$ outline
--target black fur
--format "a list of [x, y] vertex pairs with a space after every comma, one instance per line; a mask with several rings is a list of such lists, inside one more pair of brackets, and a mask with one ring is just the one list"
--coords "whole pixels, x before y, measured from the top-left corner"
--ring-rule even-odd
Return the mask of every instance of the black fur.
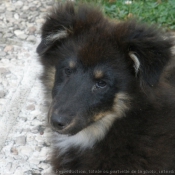
[[[49, 114], [50, 121], [53, 128], [61, 135], [67, 134], [71, 137], [76, 135], [94, 124], [104, 118], [109, 114], [115, 114], [116, 118], [113, 122], [112, 126], [106, 132], [103, 138], [98, 140], [90, 147], [83, 149], [79, 146], [70, 145], [68, 149], [64, 154], [60, 154], [62, 148], [58, 147], [53, 150], [52, 163], [54, 172], [68, 174], [65, 170], [72, 170], [72, 174], [135, 174], [167, 174], [175, 174], [175, 81], [175, 71], [173, 57], [171, 52], [172, 42], [168, 35], [155, 28], [154, 26], [149, 26], [132, 21], [118, 23], [112, 22], [104, 17], [100, 11], [94, 8], [83, 5], [74, 8], [74, 3], [68, 3], [63, 5], [59, 5], [47, 18], [45, 23], [42, 28], [42, 40], [37, 49], [41, 61], [45, 68], [45, 76], [51, 67], [56, 68], [55, 79], [52, 93], [53, 101]], [[139, 66], [138, 72], [133, 67], [136, 62], [131, 59], [130, 53], [132, 53], [138, 58]], [[118, 95], [124, 94], [126, 98], [120, 101]], [[171, 69], [168, 67], [171, 61]], [[59, 32], [63, 34], [60, 38]]]

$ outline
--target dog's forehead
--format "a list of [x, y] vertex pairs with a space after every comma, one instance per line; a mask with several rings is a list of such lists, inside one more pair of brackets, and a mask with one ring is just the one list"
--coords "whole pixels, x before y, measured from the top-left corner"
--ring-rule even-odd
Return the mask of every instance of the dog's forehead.
[[[109, 63], [114, 61], [117, 62], [116, 58], [119, 58], [120, 54], [118, 47], [114, 38], [112, 30], [108, 30], [103, 28], [97, 27], [94, 26], [91, 30], [76, 35], [72, 34], [68, 40], [63, 45], [59, 51], [61, 54], [64, 61], [64, 58], [73, 58], [71, 59], [66, 59], [69, 60], [69, 67], [72, 68], [76, 67], [76, 64], [79, 63], [86, 67], [97, 67], [95, 66], [101, 64], [105, 65]], [[99, 77], [99, 73], [98, 71], [98, 75]], [[97, 72], [96, 75], [97, 77]]]
[[90, 35], [86, 36], [86, 40], [81, 43], [81, 45], [78, 50], [77, 57], [84, 65], [90, 66], [95, 65], [99, 63], [104, 61], [108, 61], [117, 54], [117, 46], [116, 49], [113, 43], [113, 39], [110, 35], [109, 37], [105, 32], [101, 33], [103, 32], [99, 33], [91, 33]]

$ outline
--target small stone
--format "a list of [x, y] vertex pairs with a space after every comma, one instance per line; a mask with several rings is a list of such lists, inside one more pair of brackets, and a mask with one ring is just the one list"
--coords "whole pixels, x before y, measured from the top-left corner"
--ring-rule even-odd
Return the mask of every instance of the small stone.
[[36, 110], [35, 109], [35, 105], [31, 104], [32, 105], [28, 105], [26, 109], [32, 111]]
[[10, 162], [6, 165], [5, 169], [6, 167], [6, 171], [10, 171], [12, 167], [12, 162]]
[[9, 22], [11, 23], [7, 23], [7, 28], [9, 28], [13, 27], [13, 23]]
[[40, 121], [36, 119], [35, 119], [31, 122], [31, 126], [38, 126], [38, 128], [40, 124], [41, 126], [41, 121]]
[[14, 18], [18, 20], [19, 18], [19, 16], [16, 12], [14, 15]]
[[23, 12], [24, 11], [28, 10], [30, 8], [27, 6], [23, 6], [22, 10], [23, 8]]
[[22, 14], [19, 16], [23, 19], [27, 19], [28, 15], [29, 14]]
[[18, 149], [17, 151], [16, 147], [12, 147], [10, 151], [13, 155], [18, 155]]
[[4, 52], [9, 52], [13, 50], [13, 46], [12, 45], [8, 45], [4, 48]]
[[31, 131], [32, 133], [36, 134], [40, 131], [37, 130], [39, 130], [39, 126], [36, 126], [32, 128]]
[[27, 135], [27, 142], [34, 142], [35, 140], [35, 136], [33, 135]]
[[40, 121], [45, 121], [45, 117], [42, 116], [44, 115], [39, 114], [41, 115], [37, 115], [37, 119]]
[[47, 147], [43, 147], [39, 154], [39, 157], [41, 157], [41, 159], [44, 158], [46, 158], [49, 152], [49, 148]]
[[18, 145], [25, 145], [26, 143], [26, 137], [24, 136], [20, 136], [16, 138], [15, 143]]
[[6, 92], [2, 90], [0, 90], [0, 98], [4, 98], [6, 96]]
[[30, 128], [26, 128], [25, 130], [24, 128], [22, 132], [27, 132], [27, 133], [31, 132]]
[[28, 119], [24, 117], [20, 117], [20, 120], [24, 122], [28, 121], [26, 120]]
[[29, 157], [33, 154], [33, 149], [31, 147], [27, 146], [21, 146], [20, 150], [20, 154], [21, 154], [25, 155]]
[[[10, 170], [10, 174], [9, 173], [5, 174], [7, 173], [3, 173], [3, 175], [7, 175], [13, 174], [14, 175], [14, 173], [18, 167], [19, 165], [18, 161], [13, 160], [15, 161], [12, 162], [12, 166]], [[15, 156], [14, 155], [14, 157], [15, 157]], [[17, 156], [16, 155], [16, 157], [17, 157]], [[20, 175], [21, 175], [21, 174], [20, 173]]]
[[17, 1], [16, 4], [17, 7], [22, 7], [23, 6], [23, 2], [21, 1]]
[[18, 167], [15, 171], [13, 175], [23, 175], [24, 174], [22, 168], [20, 167]]
[[33, 6], [29, 8], [31, 11], [36, 11], [37, 9], [37, 7]]
[[0, 53], [0, 57], [2, 57], [6, 56], [6, 53], [2, 51]]
[[15, 75], [8, 73], [6, 73], [5, 76], [6, 78], [11, 79], [15, 79], [17, 77]]
[[29, 34], [34, 34], [35, 30], [36, 32], [36, 27], [32, 26], [28, 28]]
[[36, 148], [35, 146], [35, 150], [39, 152], [41, 151], [41, 147], [37, 146]]
[[23, 40], [25, 40], [27, 37], [27, 35], [23, 34], [19, 35], [18, 34], [18, 38], [19, 38]]
[[14, 32], [16, 36], [18, 36], [24, 34], [24, 32], [20, 30], [15, 30]]
[[13, 12], [9, 11], [6, 11], [5, 13], [6, 19], [13, 18]]
[[36, 158], [33, 158], [33, 157], [29, 159], [29, 163], [30, 162], [33, 164], [38, 165], [40, 162], [40, 160]]
[[5, 7], [0, 7], [0, 13], [4, 13], [6, 9]]
[[27, 41], [34, 42], [35, 44], [36, 40], [36, 37], [31, 35], [29, 37], [28, 35]]
[[39, 157], [39, 152], [37, 151], [35, 151], [32, 156], [35, 157]]
[[12, 11], [12, 12], [16, 11], [16, 7], [14, 6], [9, 6], [8, 9], [8, 11]]
[[0, 27], [1, 25], [0, 30], [0, 32], [5, 33], [7, 31], [6, 26], [7, 28], [6, 24], [3, 23], [5, 22], [0, 21]]
[[[10, 73], [10, 70], [6, 68], [0, 67], [0, 74], [6, 74]], [[0, 87], [0, 89], [1, 89], [1, 88]]]
[[4, 36], [4, 38], [10, 38], [14, 35], [11, 33], [6, 33]]
[[44, 163], [41, 163], [37, 166], [43, 169], [44, 170], [49, 168], [49, 165]]
[[[1, 63], [8, 64], [9, 64], [9, 60], [7, 59], [1, 59]], [[0, 57], [2, 58], [1, 55]]]

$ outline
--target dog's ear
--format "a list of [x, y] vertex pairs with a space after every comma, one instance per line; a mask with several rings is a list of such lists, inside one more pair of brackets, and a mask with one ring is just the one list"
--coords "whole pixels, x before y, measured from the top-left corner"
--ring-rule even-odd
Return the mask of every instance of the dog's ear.
[[41, 56], [42, 56], [47, 53], [50, 49], [55, 47], [57, 48], [69, 38], [69, 37], [79, 35], [85, 31], [88, 31], [90, 27], [97, 24], [103, 17], [102, 13], [98, 10], [92, 7], [84, 5], [80, 5], [76, 6], [73, 2], [68, 2], [64, 4], [62, 4], [58, 3], [55, 8], [51, 10], [50, 14], [47, 16], [46, 21], [43, 26], [42, 29], [42, 38], [41, 42], [38, 46], [37, 49], [37, 53]]
[[47, 15], [46, 20], [42, 27], [41, 32], [42, 30], [42, 38], [40, 43], [37, 48], [37, 53], [41, 56], [47, 52], [54, 44], [56, 42], [60, 43], [61, 45], [62, 40], [63, 40], [69, 36], [71, 30], [71, 26], [73, 26], [75, 11], [73, 7], [72, 3], [67, 3], [65, 6], [61, 5], [59, 5], [55, 7], [51, 10], [50, 14]]
[[118, 25], [118, 30], [117, 34], [119, 39], [118, 43], [125, 53], [127, 58], [133, 66], [135, 68], [135, 72], [136, 76], [140, 79], [140, 83], [143, 84], [150, 84], [148, 85], [153, 86], [158, 82], [161, 72], [162, 72], [164, 67], [171, 57], [171, 51], [172, 43], [171, 39], [162, 32], [157, 29], [153, 26], [147, 26], [144, 24], [139, 24], [135, 21], [132, 21], [128, 22], [122, 23]]

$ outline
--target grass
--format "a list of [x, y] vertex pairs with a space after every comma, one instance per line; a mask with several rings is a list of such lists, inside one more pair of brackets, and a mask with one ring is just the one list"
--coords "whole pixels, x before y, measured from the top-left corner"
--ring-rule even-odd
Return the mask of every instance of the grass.
[[152, 24], [155, 23], [160, 27], [163, 27], [168, 30], [175, 30], [175, 0], [129, 0], [131, 1], [123, 0], [76, 0], [76, 2], [83, 2], [94, 3], [101, 6], [105, 14], [107, 14], [109, 17], [114, 18], [120, 20], [126, 20], [130, 18], [136, 18], [142, 21], [147, 22]]

